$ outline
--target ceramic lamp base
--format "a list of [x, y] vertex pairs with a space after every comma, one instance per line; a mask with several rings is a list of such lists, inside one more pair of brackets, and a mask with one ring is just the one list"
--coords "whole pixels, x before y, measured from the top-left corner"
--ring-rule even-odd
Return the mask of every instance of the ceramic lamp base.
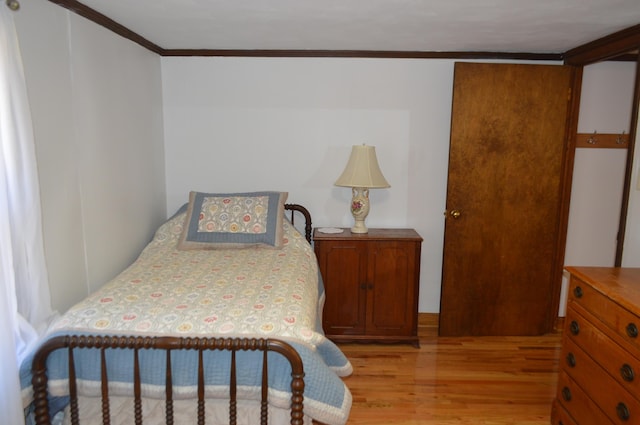
[[350, 229], [352, 234], [353, 233], [357, 233], [361, 234], [368, 233], [368, 228], [365, 226], [364, 221], [356, 221], [354, 226]]
[[352, 233], [368, 233], [368, 229], [365, 224], [365, 220], [370, 210], [369, 197], [369, 189], [363, 188], [352, 188], [352, 195], [351, 212], [354, 218], [355, 223], [351, 230]]

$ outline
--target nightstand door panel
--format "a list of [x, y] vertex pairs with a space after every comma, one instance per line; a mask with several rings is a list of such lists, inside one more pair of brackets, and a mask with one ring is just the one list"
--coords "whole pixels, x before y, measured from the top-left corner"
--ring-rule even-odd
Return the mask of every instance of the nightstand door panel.
[[404, 335], [411, 334], [415, 318], [413, 307], [415, 296], [415, 244], [404, 242], [377, 242], [370, 247], [369, 260], [367, 311], [367, 332], [372, 335]]
[[367, 289], [363, 278], [366, 274], [366, 244], [341, 242], [321, 245], [319, 256], [325, 286], [326, 298], [323, 315], [323, 326], [325, 333], [332, 335], [362, 334], [365, 330], [366, 293]]

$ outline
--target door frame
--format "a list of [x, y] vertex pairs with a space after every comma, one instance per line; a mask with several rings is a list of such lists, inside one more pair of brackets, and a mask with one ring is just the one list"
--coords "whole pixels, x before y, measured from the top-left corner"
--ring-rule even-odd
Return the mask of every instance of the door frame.
[[[567, 51], [564, 55], [566, 65], [571, 65], [582, 69], [587, 65], [616, 58], [623, 58], [623, 60], [636, 60], [636, 70], [634, 92], [632, 106], [625, 174], [623, 189], [622, 203], [620, 213], [615, 262], [615, 267], [621, 267], [625, 238], [630, 191], [632, 184], [631, 180], [638, 125], [640, 104], [640, 55], [638, 51], [640, 47], [640, 25], [636, 25]], [[578, 109], [576, 108], [573, 119], [577, 122]], [[626, 59], [630, 52], [635, 52], [635, 56]]]
[[550, 331], [559, 327], [558, 320], [558, 313], [560, 305], [560, 298], [566, 248], [571, 195], [576, 146], [576, 142], [583, 71], [583, 66], [567, 65], [572, 68], [573, 74], [572, 81], [571, 96], [565, 129], [566, 147], [563, 160], [563, 175], [561, 184], [560, 203], [560, 213], [556, 253], [553, 269], [552, 282], [553, 294], [558, 294], [554, 298], [548, 315], [546, 328]]

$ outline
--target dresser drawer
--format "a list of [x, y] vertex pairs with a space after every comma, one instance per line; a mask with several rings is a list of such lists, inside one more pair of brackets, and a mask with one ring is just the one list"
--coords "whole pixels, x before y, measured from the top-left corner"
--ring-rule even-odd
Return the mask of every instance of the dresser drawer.
[[556, 400], [553, 404], [552, 408], [551, 417], [551, 425], [578, 425], [560, 403]]
[[589, 397], [562, 369], [559, 374], [557, 394], [557, 399], [575, 421], [581, 425], [612, 425], [614, 424], [597, 406]]
[[[569, 339], [577, 344], [587, 353], [623, 387], [640, 400], [640, 360], [613, 341], [593, 324], [595, 320], [586, 312], [578, 306], [572, 305], [567, 311], [565, 333]], [[563, 359], [566, 366], [569, 361], [564, 354]]]
[[619, 384], [587, 354], [569, 338], [564, 342], [562, 357], [565, 361], [564, 370], [585, 393], [589, 394], [591, 398], [613, 422], [617, 424], [640, 423], [640, 402]]
[[640, 318], [636, 315], [618, 305], [607, 297], [576, 277], [572, 276], [571, 280], [569, 298], [569, 303], [575, 303], [579, 305], [602, 321], [625, 341], [631, 344], [636, 350], [640, 348]]

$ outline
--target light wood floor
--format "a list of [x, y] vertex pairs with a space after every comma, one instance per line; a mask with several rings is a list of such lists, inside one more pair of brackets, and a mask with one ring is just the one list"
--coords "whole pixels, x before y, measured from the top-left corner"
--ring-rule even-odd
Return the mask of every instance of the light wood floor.
[[341, 344], [341, 348], [353, 364], [354, 374], [344, 380], [353, 394], [353, 406], [348, 424], [436, 424], [549, 425], [551, 402], [554, 397], [560, 350], [561, 333], [556, 333], [539, 337], [510, 337], [440, 338], [436, 336], [436, 327], [420, 326], [420, 350], [407, 345], [385, 345]]

